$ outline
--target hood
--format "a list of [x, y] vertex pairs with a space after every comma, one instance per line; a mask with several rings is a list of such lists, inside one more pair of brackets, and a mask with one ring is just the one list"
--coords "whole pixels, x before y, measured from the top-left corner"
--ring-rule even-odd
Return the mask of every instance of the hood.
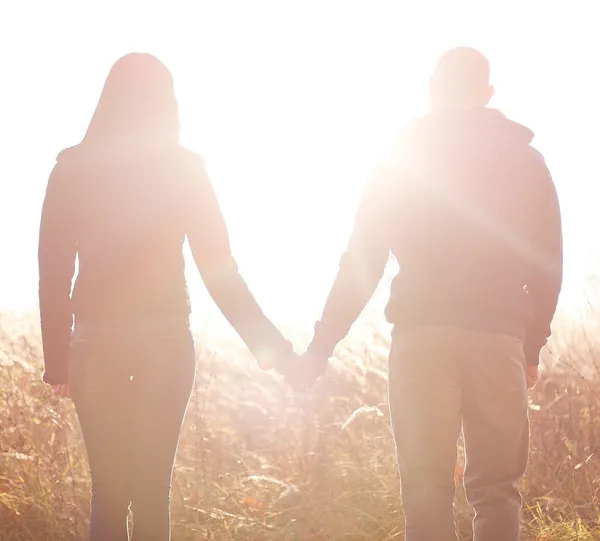
[[426, 114], [413, 120], [408, 124], [405, 135], [412, 142], [430, 143], [435, 141], [447, 145], [475, 143], [485, 145], [493, 141], [495, 145], [507, 146], [520, 145], [529, 145], [534, 137], [534, 133], [527, 127], [509, 119], [496, 109], [482, 108], [467, 109], [447, 109], [433, 110]]

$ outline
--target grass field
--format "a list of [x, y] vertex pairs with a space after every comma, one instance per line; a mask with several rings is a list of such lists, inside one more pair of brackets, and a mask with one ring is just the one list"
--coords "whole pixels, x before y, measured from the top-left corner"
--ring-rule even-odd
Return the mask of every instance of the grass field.
[[[174, 541], [213, 539], [243, 541], [404, 540], [395, 457], [386, 408], [386, 375], [387, 335], [363, 323], [356, 330], [340, 346], [328, 372], [309, 395], [294, 394], [275, 376], [260, 371], [236, 338], [210, 341], [198, 335], [198, 374], [181, 439], [174, 478], [172, 512]], [[85, 540], [90, 486], [79, 429], [71, 402], [56, 399], [41, 381], [41, 349], [36, 320], [7, 314], [0, 318], [0, 541]], [[547, 541], [599, 539], [600, 435], [600, 382], [596, 368], [597, 330], [588, 324], [587, 331], [562, 333], [554, 345], [553, 361], [547, 363], [542, 382], [531, 393], [531, 463], [522, 485], [527, 503], [523, 518], [525, 540]], [[467, 540], [470, 514], [460, 489], [456, 501], [459, 529]], [[460, 460], [456, 470], [457, 481], [461, 480], [462, 468]]]

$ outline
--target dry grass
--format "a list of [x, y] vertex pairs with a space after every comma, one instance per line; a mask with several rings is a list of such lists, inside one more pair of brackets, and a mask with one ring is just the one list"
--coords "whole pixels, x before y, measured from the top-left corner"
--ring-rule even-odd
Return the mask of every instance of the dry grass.
[[[311, 394], [299, 395], [290, 392], [276, 376], [258, 371], [237, 341], [220, 343], [225, 349], [222, 353], [199, 337], [197, 378], [179, 448], [173, 491], [173, 541], [208, 539], [247, 541], [290, 540], [401, 541], [404, 537], [393, 446], [386, 407], [386, 365], [387, 341], [369, 327], [363, 328], [364, 344], [346, 342], [337, 360]], [[40, 381], [40, 344], [36, 325], [29, 320], [4, 315], [0, 320], [0, 540], [85, 540], [90, 485], [79, 429], [71, 402], [56, 400]], [[595, 376], [595, 346], [588, 337], [569, 334], [574, 343], [561, 345], [561, 350], [572, 352], [570, 357], [564, 355], [531, 395], [532, 433], [531, 465], [523, 485], [527, 505], [524, 517], [525, 540], [584, 540], [600, 538], [598, 495], [600, 479], [600, 385]], [[470, 516], [460, 492], [457, 498], [458, 522], [467, 540]], [[576, 375], [573, 366], [593, 369], [584, 375]]]

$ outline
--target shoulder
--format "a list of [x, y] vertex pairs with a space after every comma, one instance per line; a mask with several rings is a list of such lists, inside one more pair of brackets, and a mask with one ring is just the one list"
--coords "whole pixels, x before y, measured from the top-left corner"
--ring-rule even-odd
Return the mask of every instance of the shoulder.
[[55, 164], [55, 169], [64, 170], [72, 168], [81, 162], [82, 154], [82, 150], [79, 144], [74, 146], [69, 147], [62, 150], [57, 154]]
[[178, 144], [174, 149], [174, 156], [183, 164], [193, 168], [197, 168], [204, 169], [205, 165], [204, 160], [200, 154], [185, 147]]
[[524, 150], [522, 157], [517, 166], [520, 167], [520, 180], [529, 192], [531, 197], [539, 203], [548, 202], [553, 206], [558, 203], [558, 191], [545, 157], [540, 150], [530, 144], [522, 150]]
[[525, 151], [528, 157], [532, 164], [537, 166], [546, 168], [547, 166], [545, 157], [541, 151], [532, 144], [531, 143], [525, 147]]
[[554, 190], [554, 182], [546, 159], [542, 152], [532, 145], [531, 144], [526, 148], [527, 168], [531, 177], [538, 179], [538, 181], [553, 188]]
[[79, 167], [79, 158], [78, 145], [61, 150], [57, 155], [48, 180], [48, 186], [55, 188], [61, 187], [65, 189], [73, 175], [74, 169]]
[[169, 156], [177, 173], [181, 181], [195, 183], [193, 182], [203, 181], [207, 178], [204, 159], [198, 153], [180, 145], [176, 145], [172, 150]]

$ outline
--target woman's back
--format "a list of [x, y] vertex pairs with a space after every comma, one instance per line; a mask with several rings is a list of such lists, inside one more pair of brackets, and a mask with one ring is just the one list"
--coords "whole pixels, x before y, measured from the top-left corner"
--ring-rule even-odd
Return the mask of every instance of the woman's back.
[[[61, 198], [63, 208], [55, 207], [55, 212], [60, 212], [61, 236], [68, 228], [68, 236], [77, 248], [79, 267], [71, 307], [76, 319], [92, 321], [136, 318], [140, 316], [152, 317], [187, 316], [191, 308], [185, 281], [182, 248], [187, 231], [191, 195], [197, 193], [192, 187], [204, 178], [201, 161], [198, 156], [176, 145], [140, 145], [136, 147], [96, 147], [84, 144], [61, 152], [54, 174], [57, 198]], [[195, 201], [196, 213], [202, 213], [199, 201]], [[53, 223], [52, 217], [46, 217], [46, 223]]]

